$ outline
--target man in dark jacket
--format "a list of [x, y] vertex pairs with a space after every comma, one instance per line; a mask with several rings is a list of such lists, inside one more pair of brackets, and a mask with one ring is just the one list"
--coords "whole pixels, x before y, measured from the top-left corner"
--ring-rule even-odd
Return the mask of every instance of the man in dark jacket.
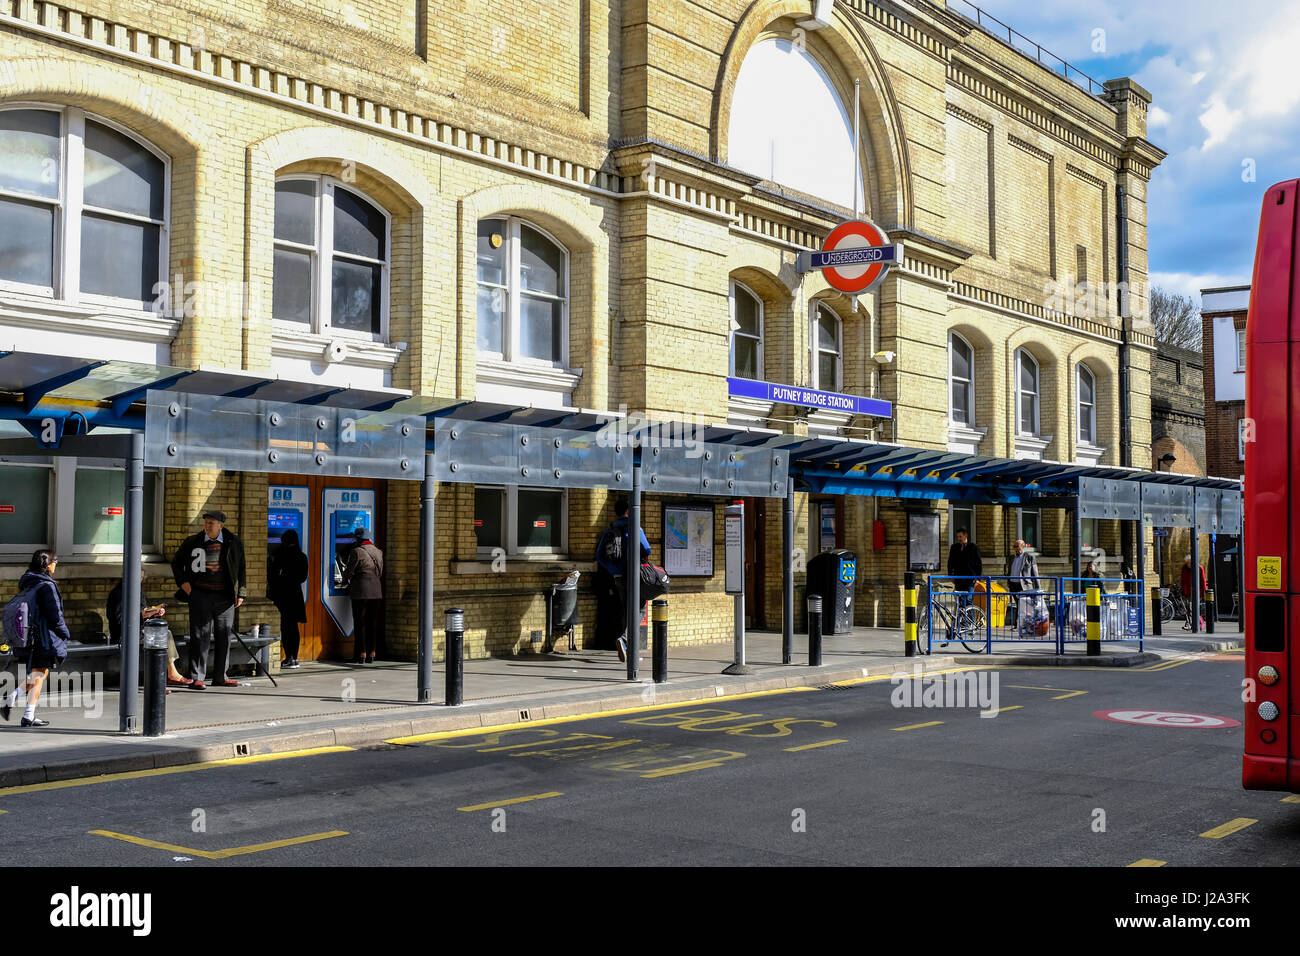
[[188, 646], [188, 675], [194, 682], [191, 687], [197, 690], [205, 689], [207, 655], [215, 633], [214, 674], [213, 686], [238, 687], [240, 683], [227, 677], [231, 631], [234, 625], [234, 613], [248, 595], [243, 544], [236, 535], [224, 529], [226, 514], [220, 510], [204, 512], [204, 530], [186, 538], [172, 560], [172, 570], [178, 586], [177, 599], [188, 601], [190, 612], [190, 638]]
[[382, 596], [383, 554], [371, 541], [369, 530], [361, 526], [354, 531], [356, 545], [349, 553], [344, 574], [344, 585], [350, 597], [354, 629], [354, 657], [351, 663], [374, 663], [381, 621], [380, 611]]
[[[978, 548], [973, 542], [969, 542], [968, 530], [963, 528], [956, 531], [955, 542], [950, 549], [947, 566], [947, 575], [955, 577], [976, 577], [983, 576], [982, 559]], [[972, 582], [958, 582], [958, 590], [969, 590]]]
[[[605, 530], [598, 542], [595, 557], [598, 568], [596, 586], [598, 601], [597, 635], [598, 645], [605, 648], [612, 639], [621, 661], [626, 658], [626, 561], [630, 548], [628, 520], [629, 503], [625, 497], [619, 497], [615, 503], [616, 518]], [[640, 535], [640, 553], [643, 562], [651, 556], [650, 545], [642, 528]]]

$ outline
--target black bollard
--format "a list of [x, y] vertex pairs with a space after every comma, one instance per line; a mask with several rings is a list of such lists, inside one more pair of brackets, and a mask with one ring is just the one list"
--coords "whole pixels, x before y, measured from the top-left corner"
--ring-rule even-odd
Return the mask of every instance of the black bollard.
[[1204, 592], [1205, 598], [1204, 610], [1205, 628], [1205, 632], [1212, 635], [1215, 631], [1216, 605], [1215, 591], [1208, 589]]
[[668, 651], [667, 647], [668, 633], [668, 600], [660, 598], [652, 601], [653, 681], [657, 683], [665, 683], [668, 678]]
[[809, 645], [809, 666], [820, 666], [822, 662], [822, 595], [812, 594], [807, 597]]
[[1162, 615], [1161, 610], [1162, 592], [1160, 587], [1151, 587], [1151, 596], [1152, 635], [1158, 637], [1162, 635]]
[[464, 613], [461, 608], [450, 608], [445, 613], [446, 663], [445, 686], [445, 704], [449, 706], [461, 705], [463, 701], [463, 659]]
[[141, 627], [143, 649], [145, 653], [144, 668], [144, 723], [143, 732], [145, 737], [156, 737], [165, 734], [165, 706], [167, 663], [166, 656], [169, 631], [165, 621], [155, 617]]

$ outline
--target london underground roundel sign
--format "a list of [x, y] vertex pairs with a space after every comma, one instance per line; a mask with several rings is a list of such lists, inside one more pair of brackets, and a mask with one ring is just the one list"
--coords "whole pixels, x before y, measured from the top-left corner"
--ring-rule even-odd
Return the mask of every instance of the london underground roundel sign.
[[886, 234], [871, 222], [851, 219], [835, 227], [827, 237], [820, 252], [809, 254], [809, 268], [821, 268], [828, 284], [839, 291], [849, 295], [857, 295], [866, 292], [882, 278], [889, 267], [902, 262], [902, 245], [890, 243]]

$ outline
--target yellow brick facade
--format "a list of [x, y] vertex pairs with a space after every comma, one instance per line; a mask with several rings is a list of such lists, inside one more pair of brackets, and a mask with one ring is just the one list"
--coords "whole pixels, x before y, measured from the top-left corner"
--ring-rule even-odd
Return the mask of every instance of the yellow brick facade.
[[[1092, 283], [1117, 279], [1116, 185], [1127, 191], [1127, 263], [1139, 313], [1146, 271], [1146, 181], [1163, 154], [1145, 139], [1146, 94], [1126, 80], [1093, 97], [1006, 48], [941, 6], [837, 0], [827, 27], [806, 30], [807, 0], [723, 0], [704, 6], [641, 0], [600, 5], [568, 0], [376, 0], [242, 0], [238, 3], [2, 0], [0, 17], [0, 103], [80, 107], [145, 139], [169, 158], [169, 273], [197, 283], [195, 307], [170, 342], [170, 365], [274, 372], [285, 347], [272, 330], [275, 180], [290, 173], [331, 175], [361, 191], [390, 216], [388, 343], [405, 343], [391, 367], [391, 385], [421, 395], [473, 400], [478, 386], [475, 235], [479, 219], [510, 214], [544, 229], [568, 251], [568, 369], [579, 370], [571, 405], [728, 420], [729, 284], [739, 280], [764, 302], [766, 378], [788, 384], [809, 384], [810, 308], [821, 301], [843, 322], [843, 390], [893, 401], [893, 422], [852, 421], [853, 434], [938, 449], [948, 442], [948, 333], [959, 332], [976, 350], [975, 416], [981, 455], [1015, 456], [1013, 354], [1023, 346], [1040, 362], [1043, 458], [1076, 459], [1075, 367], [1085, 360], [1097, 378], [1097, 429], [1105, 463], [1120, 463], [1119, 359], [1122, 324], [1070, 299], [1080, 261]], [[774, 188], [728, 164], [728, 118], [743, 57], [760, 40], [799, 31], [849, 104], [860, 80], [865, 213], [905, 246], [906, 262], [855, 309], [818, 274], [796, 274], [795, 254], [815, 246], [848, 211]], [[476, 549], [471, 485], [438, 488], [436, 605], [465, 608], [470, 655], [535, 649], [528, 634], [544, 626], [543, 589], [574, 567], [585, 569], [612, 508], [604, 492], [568, 492], [567, 554], [492, 570]], [[224, 508], [248, 545], [251, 602], [240, 623], [273, 619], [264, 599], [266, 476], [170, 471], [165, 478], [164, 556], [211, 506]], [[844, 505], [846, 545], [859, 553], [859, 623], [899, 623], [905, 513], [897, 502], [850, 499]], [[392, 481], [387, 494], [387, 644], [394, 655], [415, 658], [419, 486]], [[731, 602], [722, 592], [722, 499], [717, 499], [715, 578], [678, 580], [672, 592], [674, 641], [724, 640], [731, 630]], [[1150, 334], [1128, 319], [1132, 462], [1150, 461]], [[70, 574], [69, 603], [87, 629], [116, 568], [105, 558]], [[764, 624], [780, 625], [780, 501], [768, 503]], [[1000, 569], [1008, 515], [990, 506], [978, 509], [977, 538]], [[1064, 554], [1069, 536], [1062, 515], [1044, 511], [1044, 552]], [[642, 526], [661, 557], [662, 499], [646, 496]], [[795, 408], [775, 406], [767, 426], [806, 434]], [[809, 547], [808, 500], [798, 496], [796, 543]], [[594, 604], [585, 588], [580, 609], [586, 638], [592, 630]], [[873, 521], [884, 522], [886, 548], [872, 551]], [[154, 565], [149, 591], [171, 593]], [[892, 364], [873, 361], [874, 350], [896, 353]]]

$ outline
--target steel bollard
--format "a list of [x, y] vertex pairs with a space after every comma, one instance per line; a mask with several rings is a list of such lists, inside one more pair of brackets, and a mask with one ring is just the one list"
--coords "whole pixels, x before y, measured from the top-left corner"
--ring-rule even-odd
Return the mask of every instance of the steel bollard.
[[820, 666], [822, 662], [822, 596], [814, 594], [807, 597], [809, 644], [809, 666]]
[[654, 683], [663, 683], [667, 682], [668, 658], [667, 644], [668, 630], [668, 600], [660, 598], [652, 601], [652, 634], [653, 650], [652, 673]]
[[154, 618], [142, 625], [142, 644], [145, 652], [144, 669], [144, 721], [143, 734], [147, 737], [156, 737], [165, 734], [165, 706], [167, 663], [166, 655], [169, 630], [166, 623]]
[[917, 655], [917, 591], [915, 585], [915, 576], [913, 572], [906, 572], [904, 576], [904, 623], [905, 657], [913, 657]]
[[1095, 586], [1089, 586], [1086, 591], [1087, 656], [1101, 656], [1100, 613], [1101, 609], [1100, 588]]
[[1161, 606], [1163, 597], [1161, 588], [1154, 585], [1151, 589], [1151, 599], [1150, 604], [1152, 611], [1152, 635], [1158, 637], [1162, 635], [1162, 617]]
[[445, 689], [445, 704], [449, 706], [461, 705], [463, 701], [463, 661], [464, 611], [459, 608], [452, 608], [445, 611], [446, 660]]
[[1215, 592], [1208, 588], [1204, 593], [1204, 609], [1205, 631], [1208, 634], [1213, 634], [1215, 630], [1216, 607]]

